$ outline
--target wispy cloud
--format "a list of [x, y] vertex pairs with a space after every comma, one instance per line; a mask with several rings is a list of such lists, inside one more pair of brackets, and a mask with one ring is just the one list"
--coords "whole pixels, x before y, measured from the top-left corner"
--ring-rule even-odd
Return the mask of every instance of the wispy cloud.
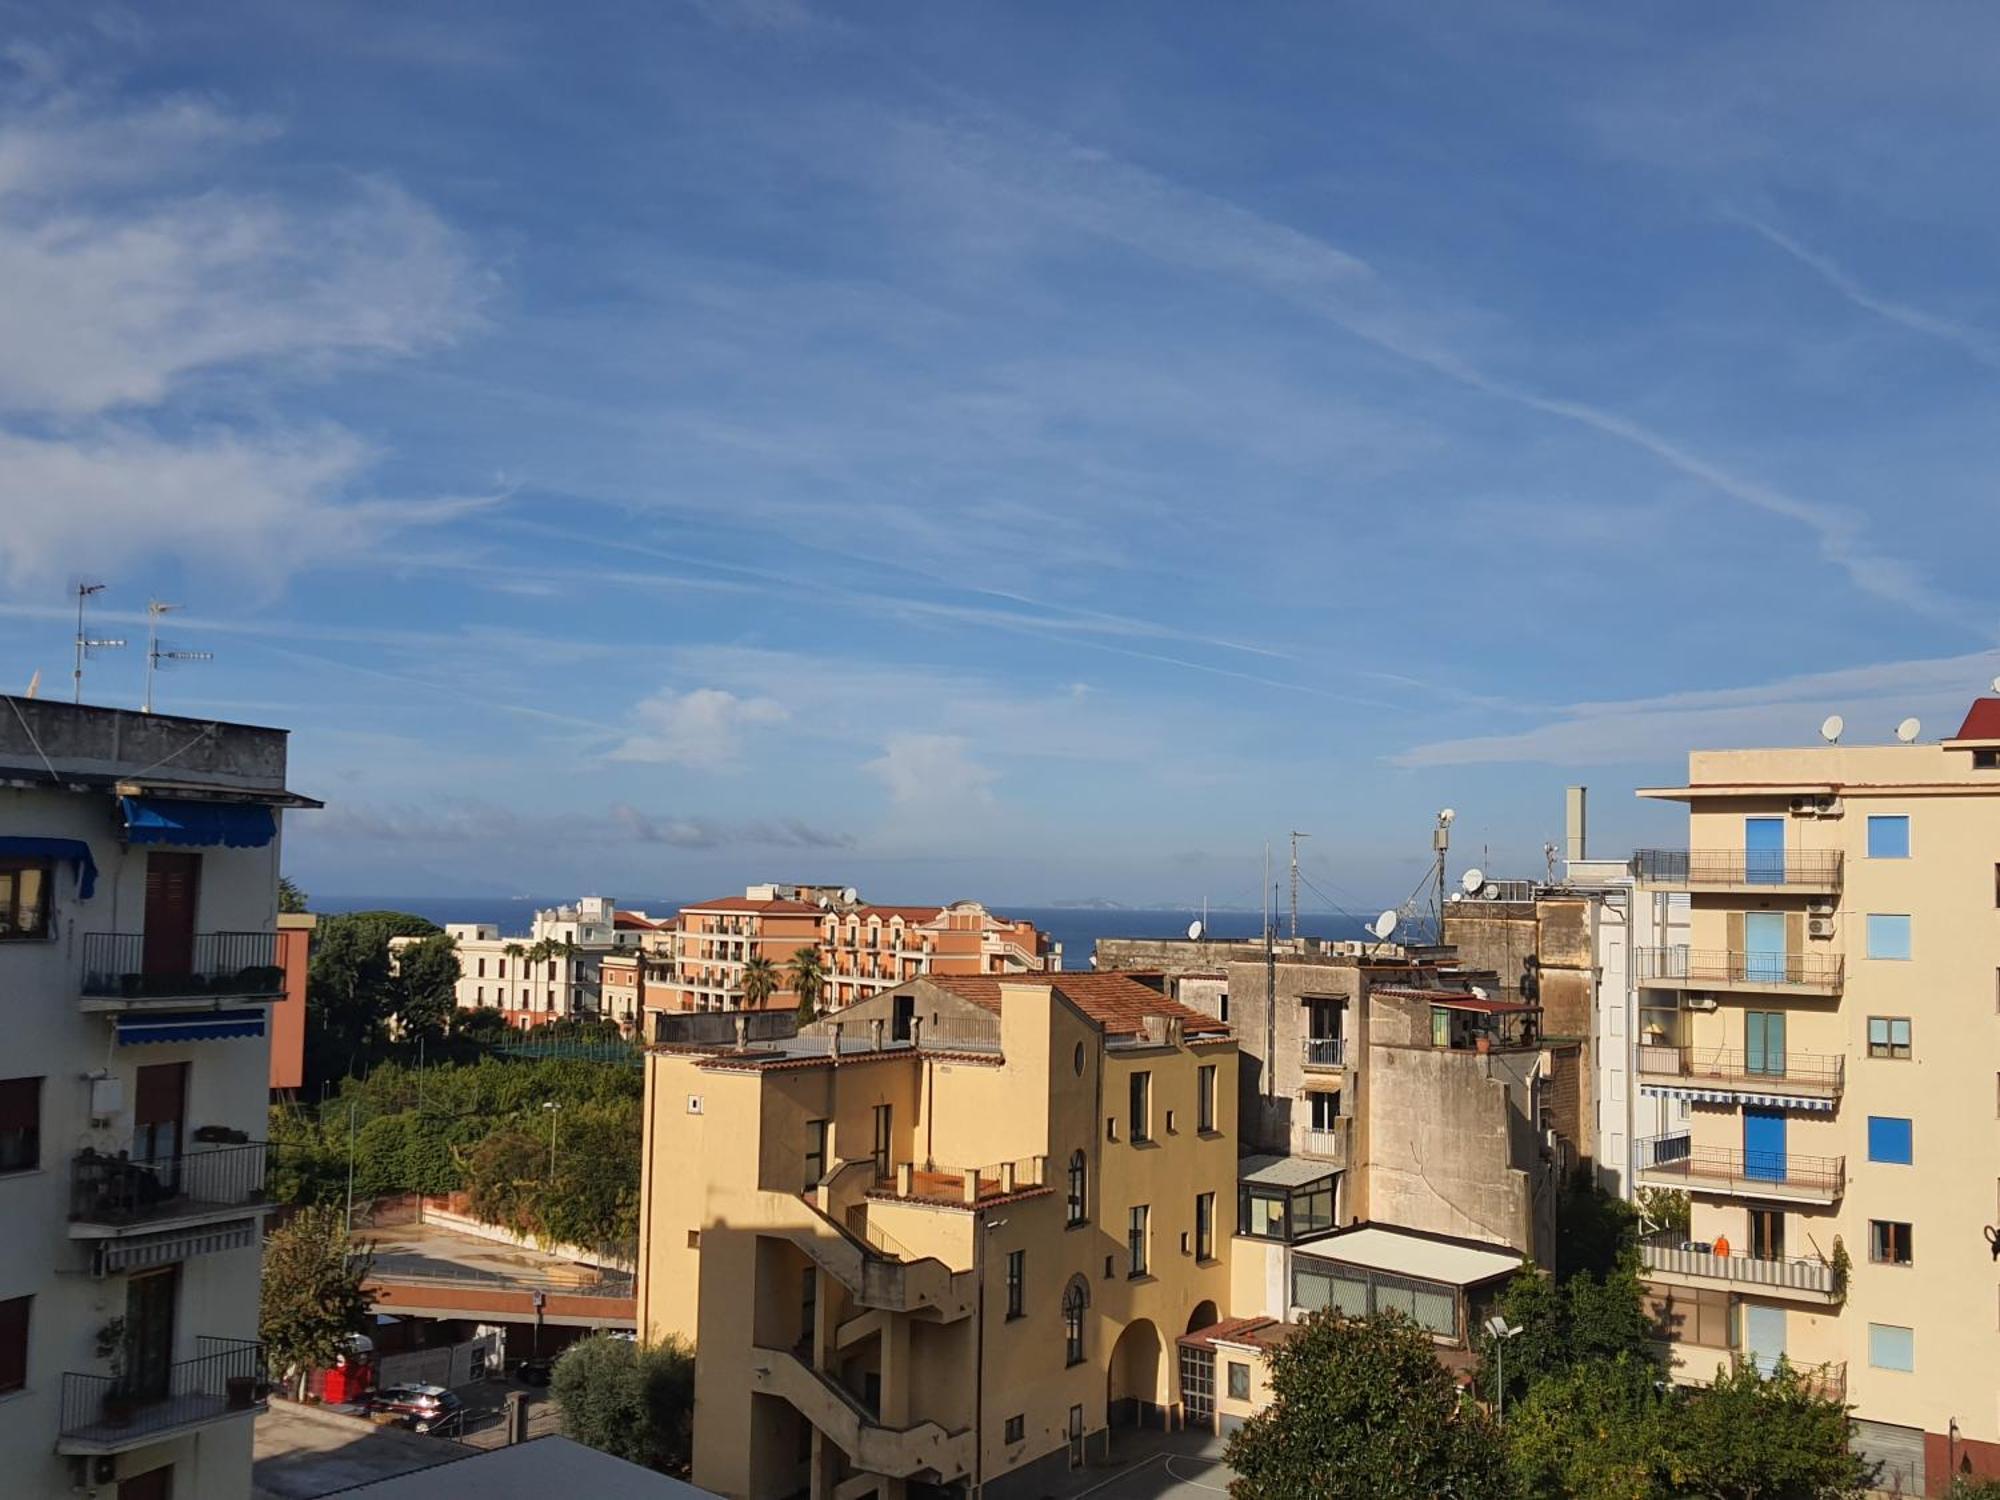
[[881, 781], [895, 807], [954, 818], [992, 806], [996, 772], [974, 759], [971, 743], [961, 736], [934, 734], [899, 734], [889, 737], [881, 756], [866, 763], [862, 768]]
[[851, 834], [822, 827], [802, 818], [731, 820], [646, 809], [620, 802], [597, 814], [536, 814], [474, 798], [442, 799], [422, 806], [345, 801], [334, 805], [300, 829], [297, 836], [313, 842], [475, 846], [502, 853], [533, 839], [568, 845], [580, 841], [707, 851], [735, 846], [778, 849], [837, 850], [853, 848], [857, 842]]
[[760, 696], [744, 697], [717, 688], [700, 688], [681, 693], [661, 692], [646, 698], [634, 707], [634, 730], [608, 753], [611, 760], [680, 766], [707, 771], [730, 771], [738, 768], [746, 734], [783, 723], [790, 715], [786, 707], [775, 699]]

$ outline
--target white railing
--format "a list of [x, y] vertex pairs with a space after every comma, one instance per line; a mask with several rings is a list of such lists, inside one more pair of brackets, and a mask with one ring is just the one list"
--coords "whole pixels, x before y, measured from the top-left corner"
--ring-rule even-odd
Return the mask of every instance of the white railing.
[[1706, 1244], [1674, 1238], [1660, 1238], [1641, 1243], [1642, 1263], [1645, 1269], [1679, 1275], [1705, 1277], [1750, 1286], [1763, 1286], [1813, 1292], [1831, 1296], [1835, 1290], [1832, 1268], [1828, 1263], [1814, 1259], [1792, 1258], [1769, 1259], [1737, 1254], [1718, 1255]]
[[1302, 1041], [1303, 1065], [1308, 1068], [1339, 1068], [1345, 1065], [1345, 1038], [1306, 1037]]

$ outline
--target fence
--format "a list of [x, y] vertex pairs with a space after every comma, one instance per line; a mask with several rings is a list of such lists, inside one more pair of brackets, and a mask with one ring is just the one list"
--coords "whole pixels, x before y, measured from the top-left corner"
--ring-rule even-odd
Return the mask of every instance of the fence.
[[1702, 950], [1676, 947], [1637, 949], [1639, 983], [1675, 983], [1693, 986], [1735, 984], [1772, 986], [1839, 987], [1843, 977], [1843, 962], [1839, 955], [1775, 951]]
[[1648, 1270], [1728, 1281], [1747, 1286], [1763, 1286], [1815, 1292], [1831, 1296], [1835, 1291], [1832, 1268], [1823, 1260], [1799, 1258], [1760, 1258], [1744, 1255], [1717, 1255], [1710, 1244], [1690, 1241], [1676, 1233], [1641, 1241], [1641, 1264]]
[[83, 975], [80, 992], [90, 997], [139, 999], [207, 994], [230, 996], [282, 994], [285, 974], [277, 962], [277, 938], [275, 932], [215, 932], [194, 934], [186, 957], [163, 966], [160, 943], [155, 943], [150, 957], [145, 933], [86, 933], [83, 943]]
[[72, 1159], [70, 1218], [81, 1222], [118, 1225], [168, 1215], [199, 1206], [248, 1207], [265, 1199], [266, 1143], [256, 1142], [133, 1158], [122, 1154], [111, 1157], [87, 1148]]
[[202, 1336], [196, 1338], [198, 1357], [166, 1366], [154, 1380], [136, 1372], [120, 1376], [65, 1372], [62, 1378], [60, 1433], [64, 1438], [122, 1442], [141, 1434], [162, 1431], [254, 1406], [265, 1375], [262, 1344], [249, 1341]]
[[1632, 871], [1641, 882], [1659, 885], [1697, 886], [1708, 885], [1728, 886], [1747, 885], [1802, 886], [1827, 890], [1839, 885], [1843, 864], [1841, 851], [1820, 850], [1704, 849], [1639, 849], [1631, 861]]

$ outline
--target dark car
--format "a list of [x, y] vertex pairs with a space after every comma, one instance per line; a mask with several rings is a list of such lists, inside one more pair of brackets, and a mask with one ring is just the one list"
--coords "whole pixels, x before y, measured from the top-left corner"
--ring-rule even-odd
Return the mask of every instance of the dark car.
[[519, 1363], [516, 1372], [520, 1381], [530, 1386], [545, 1387], [551, 1383], [554, 1356], [536, 1356], [522, 1359]]
[[411, 1384], [381, 1388], [368, 1394], [362, 1401], [363, 1409], [368, 1415], [392, 1418], [418, 1433], [427, 1433], [458, 1415], [463, 1409], [463, 1403], [451, 1390], [439, 1386], [424, 1384]]

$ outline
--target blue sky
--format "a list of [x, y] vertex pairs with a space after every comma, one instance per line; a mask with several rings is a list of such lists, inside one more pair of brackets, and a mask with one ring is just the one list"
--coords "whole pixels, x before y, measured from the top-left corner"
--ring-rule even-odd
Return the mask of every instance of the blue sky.
[[[880, 898], [1256, 903], [1263, 843], [1304, 828], [1314, 884], [1357, 909], [1400, 899], [1419, 878], [1436, 807], [1457, 807], [1459, 861], [1536, 872], [1570, 781], [1590, 783], [1599, 850], [1673, 837], [1672, 814], [1632, 803], [1632, 786], [1676, 778], [1692, 746], [1803, 741], [1835, 709], [1867, 740], [1914, 712], [1941, 733], [1995, 672], [1996, 399], [2000, 14], [1969, 7], [1633, 6], [818, 4], [811, 0], [16, 7], [0, 4], [0, 675], [66, 691], [71, 579], [107, 579], [100, 625], [139, 639], [148, 596], [185, 603], [169, 642], [217, 654], [161, 680], [162, 708], [291, 725], [295, 782], [331, 804], [287, 831], [293, 872], [324, 893], [697, 895], [755, 878], [849, 879]], [[136, 703], [142, 653], [128, 647], [91, 665], [90, 698]]]

